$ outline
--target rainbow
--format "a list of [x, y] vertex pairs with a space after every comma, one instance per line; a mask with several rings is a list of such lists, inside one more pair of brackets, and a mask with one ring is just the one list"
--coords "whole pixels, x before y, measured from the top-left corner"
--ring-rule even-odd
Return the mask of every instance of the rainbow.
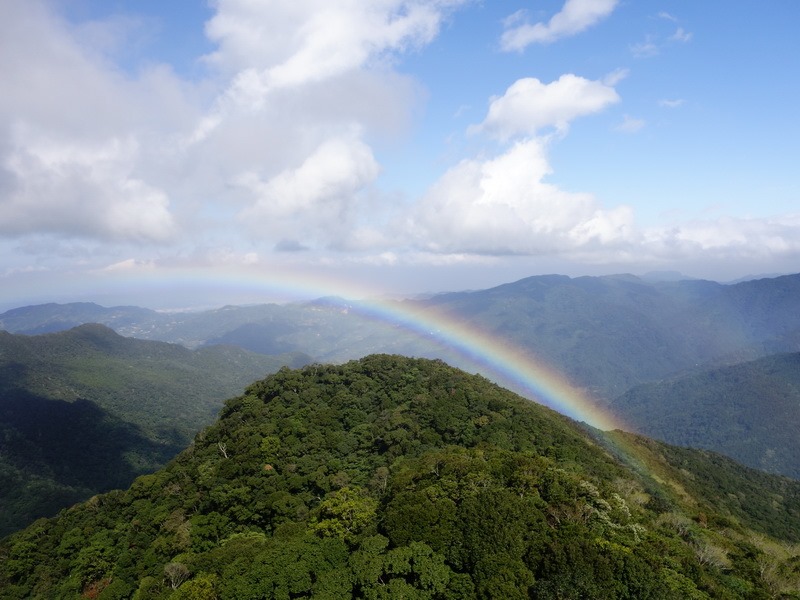
[[483, 375], [529, 399], [535, 400], [569, 417], [603, 430], [620, 429], [621, 425], [612, 417], [598, 408], [582, 391], [569, 384], [556, 370], [546, 365], [521, 348], [498, 336], [429, 307], [423, 308], [407, 303], [370, 301], [359, 305], [361, 313], [382, 321], [396, 324], [428, 340], [433, 340], [446, 349], [456, 352], [460, 358]]
[[149, 287], [161, 291], [178, 287], [198, 288], [211, 286], [271, 298], [279, 297], [285, 301], [338, 296], [357, 309], [359, 315], [398, 326], [428, 341], [434, 341], [449, 351], [454, 351], [467, 364], [491, 380], [573, 419], [603, 430], [626, 429], [617, 419], [602, 409], [580, 390], [569, 384], [563, 376], [523, 349], [496, 335], [434, 309], [420, 307], [417, 303], [375, 299], [375, 291], [326, 275], [311, 275], [288, 268], [272, 268], [267, 272], [253, 268], [238, 267], [234, 269], [162, 269], [125, 271], [106, 273], [106, 284], [115, 282], [129, 290], [133, 285], [138, 289]]

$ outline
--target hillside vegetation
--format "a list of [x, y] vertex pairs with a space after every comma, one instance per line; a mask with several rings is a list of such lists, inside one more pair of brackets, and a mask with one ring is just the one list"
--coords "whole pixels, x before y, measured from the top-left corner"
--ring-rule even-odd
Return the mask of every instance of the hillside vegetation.
[[701, 370], [681, 377], [635, 387], [612, 403], [611, 408], [624, 417], [626, 424], [640, 433], [679, 445], [710, 449], [726, 454], [744, 464], [770, 472], [779, 473], [800, 479], [800, 362], [800, 352], [771, 356], [731, 366]]
[[305, 357], [292, 355], [270, 357], [221, 346], [193, 352], [177, 345], [124, 338], [101, 325], [84, 325], [68, 331], [48, 335], [26, 336], [0, 332], [0, 536], [98, 492], [129, 485], [134, 477], [160, 467], [187, 445], [198, 430], [214, 421], [224, 399], [239, 393], [247, 384], [285, 365], [302, 365]]
[[282, 369], [227, 403], [217, 422], [196, 436], [194, 443], [163, 469], [137, 479], [128, 490], [108, 493], [35, 524], [0, 543], [0, 586], [4, 598], [168, 598], [172, 599], [341, 598], [586, 598], [609, 599], [800, 598], [800, 483], [744, 469], [716, 455], [676, 449], [633, 435], [589, 430], [485, 380], [435, 361], [380, 355], [339, 366], [312, 365], [299, 370]]

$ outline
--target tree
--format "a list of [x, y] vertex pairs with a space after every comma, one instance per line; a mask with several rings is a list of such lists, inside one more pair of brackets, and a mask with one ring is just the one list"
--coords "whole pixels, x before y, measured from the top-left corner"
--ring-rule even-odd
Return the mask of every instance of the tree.
[[377, 502], [366, 494], [362, 488], [344, 487], [331, 494], [320, 504], [316, 520], [312, 526], [313, 530], [323, 537], [330, 536], [338, 537], [350, 542], [369, 525], [374, 522], [377, 509]]
[[173, 590], [181, 586], [181, 584], [189, 578], [190, 572], [187, 566], [178, 562], [171, 562], [164, 566], [164, 572], [165, 578]]

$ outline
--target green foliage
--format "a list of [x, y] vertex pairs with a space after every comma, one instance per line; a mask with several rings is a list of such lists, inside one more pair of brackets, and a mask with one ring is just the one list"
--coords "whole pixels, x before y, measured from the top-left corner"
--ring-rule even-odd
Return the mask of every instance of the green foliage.
[[[491, 289], [438, 295], [424, 300], [405, 300], [392, 308], [436, 317], [442, 313], [532, 353], [542, 363], [552, 365], [577, 387], [589, 390], [593, 397], [609, 403], [637, 385], [662, 381], [694, 370], [700, 365], [725, 365], [781, 352], [796, 352], [800, 341], [800, 274], [725, 285], [709, 281], [651, 281], [628, 275], [572, 278], [550, 275], [527, 278]], [[11, 332], [37, 333], [59, 330], [86, 322], [103, 323], [126, 335], [168, 341], [194, 348], [212, 354], [226, 351], [237, 368], [253, 358], [248, 355], [235, 356], [231, 345], [267, 354], [303, 352], [325, 362], [342, 362], [376, 351], [440, 358], [472, 370], [476, 368], [456, 352], [446, 350], [435, 336], [420, 336], [393, 323], [376, 320], [373, 313], [336, 297], [305, 304], [234, 306], [199, 312], [159, 313], [133, 307], [106, 308], [84, 303], [19, 308], [0, 315], [0, 326]], [[798, 389], [797, 369], [736, 378], [719, 387], [714, 374], [702, 373], [683, 384], [671, 382], [640, 390], [614, 403], [622, 422], [635, 424], [637, 431], [673, 443], [722, 452], [749, 466], [798, 478]], [[184, 394], [167, 404], [184, 402], [165, 429], [160, 395], [151, 391], [165, 383], [142, 378], [108, 412], [125, 422], [142, 426], [145, 437], [182, 447], [188, 436], [210, 421], [212, 409], [194, 426], [189, 418], [201, 403], [193, 402], [189, 391], [198, 371], [179, 367], [175, 381]], [[44, 470], [4, 473], [0, 464], [0, 484], [9, 476], [14, 485], [35, 475], [49, 506], [67, 505], [74, 499], [86, 497], [82, 490], [53, 481]], [[141, 473], [163, 463], [144, 451], [129, 453], [124, 459], [135, 464]], [[84, 376], [79, 385], [104, 390], [103, 377]], [[14, 499], [7, 499], [11, 521], [23, 507]], [[390, 441], [400, 441], [409, 434], [401, 427], [390, 433]], [[472, 428], [481, 426], [451, 415], [456, 427]], [[95, 335], [108, 351], [119, 349], [115, 341]], [[125, 378], [127, 364], [108, 372], [115, 379]], [[85, 397], [107, 410], [113, 405], [84, 393]], [[290, 365], [304, 364], [297, 354], [284, 357]], [[156, 365], [173, 362], [169, 357], [154, 357]], [[132, 402], [129, 397], [144, 397], [148, 407]], [[224, 396], [240, 393], [241, 381]], [[255, 372], [247, 381], [263, 376], [263, 370]], [[44, 507], [30, 516], [53, 512]], [[216, 378], [222, 382], [227, 373], [217, 371]], [[71, 390], [70, 386], [61, 386], [59, 394]], [[20, 493], [17, 498], [36, 496]]]
[[85, 325], [66, 332], [28, 337], [0, 332], [0, 533], [1, 537], [39, 517], [54, 515], [58, 510], [103, 491], [126, 487], [137, 476], [162, 466], [189, 443], [195, 432], [212, 421], [224, 399], [240, 392], [252, 380], [278, 368], [292, 358], [255, 355], [231, 348], [210, 348], [192, 352], [180, 346], [124, 338], [99, 325]]
[[776, 355], [730, 366], [704, 369], [677, 378], [636, 387], [612, 402], [612, 410], [625, 415], [625, 422], [640, 433], [678, 445], [715, 450], [751, 467], [800, 479], [800, 438], [797, 434], [800, 429], [800, 353]]
[[191, 580], [184, 583], [174, 592], [169, 596], [169, 600], [216, 600], [217, 596], [217, 589], [219, 585], [219, 581], [217, 576], [208, 574], [201, 574]]
[[[9, 537], [0, 544], [0, 589], [4, 598], [101, 597], [231, 599], [349, 598], [385, 599], [596, 598], [610, 599], [761, 598], [778, 590], [786, 596], [800, 560], [796, 548], [755, 532], [729, 512], [715, 512], [710, 488], [689, 486], [709, 465], [707, 455], [688, 452], [694, 462], [681, 461], [665, 446], [632, 438], [625, 447], [638, 453], [638, 468], [615, 459], [606, 438], [588, 436], [584, 428], [555, 413], [524, 400], [478, 376], [467, 375], [440, 362], [380, 355], [339, 366], [312, 365], [301, 370], [283, 369], [226, 403], [219, 420], [196, 436], [193, 444], [157, 473], [137, 478], [128, 490], [104, 494]], [[672, 512], [653, 512], [650, 500], [659, 491]], [[772, 513], [797, 528], [800, 517], [773, 507]], [[732, 468], [727, 477], [743, 485], [750, 473]], [[774, 479], [764, 474], [767, 490]]]
[[366, 490], [345, 487], [332, 493], [324, 500], [320, 504], [317, 510], [317, 516], [311, 519], [311, 529], [316, 533], [324, 537], [335, 536], [351, 542], [355, 540], [362, 531], [375, 521], [377, 506], [377, 501], [366, 494]]

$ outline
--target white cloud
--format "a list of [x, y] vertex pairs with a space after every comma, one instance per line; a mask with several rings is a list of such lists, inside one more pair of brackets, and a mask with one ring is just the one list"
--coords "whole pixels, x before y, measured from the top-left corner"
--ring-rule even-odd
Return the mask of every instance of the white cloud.
[[[170, 199], [156, 174], [142, 167], [163, 149], [163, 127], [185, 127], [197, 113], [185, 94], [187, 86], [176, 79], [168, 68], [156, 65], [143, 70], [133, 79], [121, 74], [103, 55], [106, 43], [91, 49], [77, 35], [83, 29], [74, 29], [48, 11], [45, 3], [33, 0], [23, 3], [3, 3], [0, 7], [0, 66], [5, 86], [0, 98], [0, 188], [0, 231], [8, 235], [19, 236], [47, 234], [67, 238], [131, 241], [168, 241], [177, 230]], [[91, 26], [92, 38], [104, 40], [125, 25], [113, 20], [108, 23], [96, 22]]]
[[207, 35], [220, 46], [207, 60], [220, 67], [237, 72], [251, 68], [263, 75], [264, 84], [270, 87], [292, 86], [337, 76], [344, 72], [360, 67], [385, 52], [398, 51], [427, 44], [437, 35], [445, 10], [462, 2], [456, 0], [423, 2], [411, 0], [380, 0], [368, 3], [352, 0], [333, 2], [326, 0], [297, 0], [291, 3], [274, 1], [256, 2], [249, 0], [218, 0], [216, 14], [206, 26]]
[[658, 102], [659, 106], [666, 108], [677, 108], [683, 105], [685, 101], [684, 99], [663, 99]]
[[646, 123], [643, 119], [636, 118], [626, 114], [623, 117], [623, 121], [615, 129], [618, 131], [625, 133], [635, 133], [643, 129]]
[[[628, 73], [623, 68], [594, 81], [568, 73], [549, 83], [522, 78], [490, 102], [485, 119], [469, 129], [483, 134], [465, 142], [470, 157], [452, 167], [419, 199], [380, 195], [380, 160], [408, 151], [406, 133], [426, 93], [412, 77], [414, 65], [394, 68], [402, 56], [433, 42], [452, 10], [471, 0], [297, 0], [216, 0], [207, 33], [216, 50], [205, 58], [207, 80], [181, 80], [167, 64], [142, 64], [139, 44], [158, 32], [151, 21], [117, 17], [76, 25], [60, 17], [52, 0], [0, 2], [0, 235], [1, 272], [18, 275], [113, 265], [116, 272], [159, 271], [169, 265], [209, 266], [357, 264], [425, 265], [494, 264], [499, 254], [579, 256], [587, 260], [707, 256], [788, 255], [800, 253], [800, 218], [692, 222], [664, 229], [637, 229], [631, 209], [553, 184], [547, 144], [558, 143], [574, 119], [601, 111], [621, 101], [615, 87]], [[505, 20], [504, 50], [520, 50], [534, 43], [547, 43], [586, 30], [614, 11], [617, 1], [566, 0], [553, 18], [530, 26], [523, 11]], [[662, 30], [631, 50], [648, 56], [692, 37], [666, 12], [656, 21]], [[627, 115], [619, 130], [637, 131], [644, 122]], [[675, 109], [684, 100], [664, 98], [658, 105]], [[419, 138], [448, 134], [432, 129]], [[469, 107], [461, 106], [454, 116], [464, 118]], [[457, 152], [454, 133], [447, 152]], [[451, 109], [466, 99], [454, 97]]]
[[37, 139], [29, 131], [17, 136], [25, 138], [25, 145], [18, 144], [15, 150], [5, 157], [3, 167], [13, 181], [0, 206], [0, 232], [17, 235], [35, 231], [82, 237], [128, 240], [167, 241], [175, 229], [166, 194], [137, 177], [131, 172], [138, 150], [134, 141], [112, 139], [105, 143], [92, 145], [55, 140], [42, 136]]
[[359, 194], [374, 181], [379, 172], [379, 167], [369, 147], [354, 133], [323, 141], [299, 166], [287, 169], [267, 180], [252, 172], [242, 174], [235, 183], [246, 190], [253, 199], [253, 204], [241, 213], [242, 220], [257, 235], [270, 234], [280, 238], [291, 237], [295, 247], [312, 243], [327, 245], [344, 243], [358, 221], [360, 203]]
[[511, 18], [506, 20], [506, 29], [501, 38], [501, 48], [506, 51], [522, 51], [532, 43], [548, 44], [562, 38], [574, 35], [587, 29], [612, 13], [619, 0], [566, 0], [561, 10], [546, 23], [540, 22], [533, 25], [524, 22], [520, 23], [523, 15], [516, 13]]
[[[150, 130], [167, 125], [180, 127], [189, 124], [197, 115], [197, 110], [187, 99], [191, 86], [179, 81], [165, 65], [150, 65], [132, 78], [125, 75], [97, 48], [89, 48], [79, 36], [80, 28], [73, 28], [46, 10], [46, 4], [38, 0], [27, 2], [0, 3], [0, 70], [5, 84], [0, 99], [0, 118], [3, 123], [35, 123], [39, 128], [73, 137], [90, 137], [96, 139], [127, 132], [132, 128]], [[106, 26], [108, 35], [115, 34], [117, 25], [113, 20], [109, 23], [95, 22], [93, 29], [98, 32]]]
[[647, 58], [655, 56], [660, 53], [660, 49], [651, 36], [647, 36], [645, 41], [630, 45], [630, 50], [634, 57], [639, 58]]
[[670, 40], [679, 42], [684, 43], [688, 42], [692, 39], [693, 35], [692, 33], [685, 31], [682, 27], [678, 27], [674, 34], [670, 38]]
[[431, 188], [412, 214], [407, 225], [418, 246], [425, 250], [444, 253], [509, 254], [547, 254], [552, 252], [569, 251], [596, 244], [612, 244], [627, 239], [632, 226], [630, 209], [623, 207], [604, 212], [591, 195], [565, 192], [543, 180], [550, 172], [543, 140], [533, 138], [515, 143], [508, 151], [490, 160], [466, 160], [451, 169]]
[[647, 245], [654, 253], [673, 257], [689, 257], [701, 255], [706, 258], [749, 259], [797, 255], [800, 251], [800, 214], [792, 214], [769, 218], [741, 218], [725, 217], [715, 220], [692, 221], [665, 228], [654, 228], [645, 232]]
[[297, 0], [293, 2], [237, 0], [217, 0], [217, 14], [206, 25], [207, 36], [219, 46], [206, 60], [224, 72], [232, 74], [230, 87], [218, 99], [215, 109], [200, 123], [190, 140], [202, 140], [232, 112], [257, 111], [263, 108], [269, 96], [277, 91], [333, 80], [363, 68], [379, 66], [381, 60], [391, 61], [390, 55], [427, 45], [435, 38], [448, 11], [467, 0], [382, 0], [366, 3], [359, 0], [332, 2], [325, 0]]
[[[215, 79], [196, 83], [181, 81], [164, 65], [148, 65], [133, 76], [117, 69], [107, 52], [116, 53], [115, 34], [138, 25], [114, 19], [74, 27], [60, 18], [42, 1], [0, 4], [0, 71], [6, 85], [0, 97], [0, 232], [13, 236], [46, 235], [107, 242], [149, 240], [182, 244], [222, 238], [240, 225], [234, 217], [250, 208], [250, 217], [283, 210], [282, 222], [296, 224], [302, 215], [324, 207], [325, 214], [346, 214], [349, 220], [335, 219], [335, 227], [312, 226], [312, 237], [316, 240], [346, 239], [346, 227], [359, 227], [349, 238], [364, 245], [378, 237], [355, 218], [349, 193], [356, 195], [375, 178], [378, 166], [366, 142], [341, 133], [353, 128], [379, 135], [403, 131], [421, 94], [413, 80], [390, 69], [391, 55], [430, 42], [449, 11], [462, 0], [427, 2], [388, 0], [365, 4], [358, 2], [250, 2], [222, 0], [208, 28], [220, 47], [208, 60], [218, 67]], [[289, 188], [292, 173], [295, 189], [271, 207], [255, 202], [243, 182], [258, 190]], [[323, 158], [338, 138], [343, 150], [341, 175], [324, 170]], [[276, 227], [262, 227], [260, 237], [269, 249], [288, 236]], [[331, 189], [321, 190], [319, 181], [305, 173], [320, 172]], [[274, 86], [266, 98], [264, 85]]]
[[[484, 122], [470, 128], [471, 133], [484, 132], [503, 142], [514, 141], [509, 147], [493, 158], [464, 160], [446, 172], [428, 191], [407, 217], [405, 228], [415, 245], [425, 251], [447, 254], [524, 254], [539, 255], [557, 252], [572, 252], [596, 246], [618, 245], [628, 240], [633, 228], [632, 213], [627, 206], [605, 211], [590, 194], [570, 193], [544, 181], [551, 171], [547, 156], [548, 138], [540, 136], [543, 130], [553, 127], [561, 134], [565, 134], [571, 121], [576, 118], [597, 112], [618, 101], [619, 97], [613, 87], [601, 81], [592, 81], [568, 73], [547, 85], [533, 78], [519, 79], [508, 88], [503, 96], [492, 99]], [[627, 73], [620, 71], [607, 76], [608, 81], [617, 82]]]
[[560, 132], [565, 132], [573, 119], [599, 111], [620, 100], [614, 88], [599, 81], [593, 81], [571, 74], [564, 74], [556, 81], [546, 84], [534, 78], [527, 78], [518, 80], [508, 88], [503, 96], [492, 99], [487, 116], [483, 123], [471, 128], [471, 132], [484, 131], [502, 140], [518, 136], [535, 136], [543, 129], [554, 127]]

